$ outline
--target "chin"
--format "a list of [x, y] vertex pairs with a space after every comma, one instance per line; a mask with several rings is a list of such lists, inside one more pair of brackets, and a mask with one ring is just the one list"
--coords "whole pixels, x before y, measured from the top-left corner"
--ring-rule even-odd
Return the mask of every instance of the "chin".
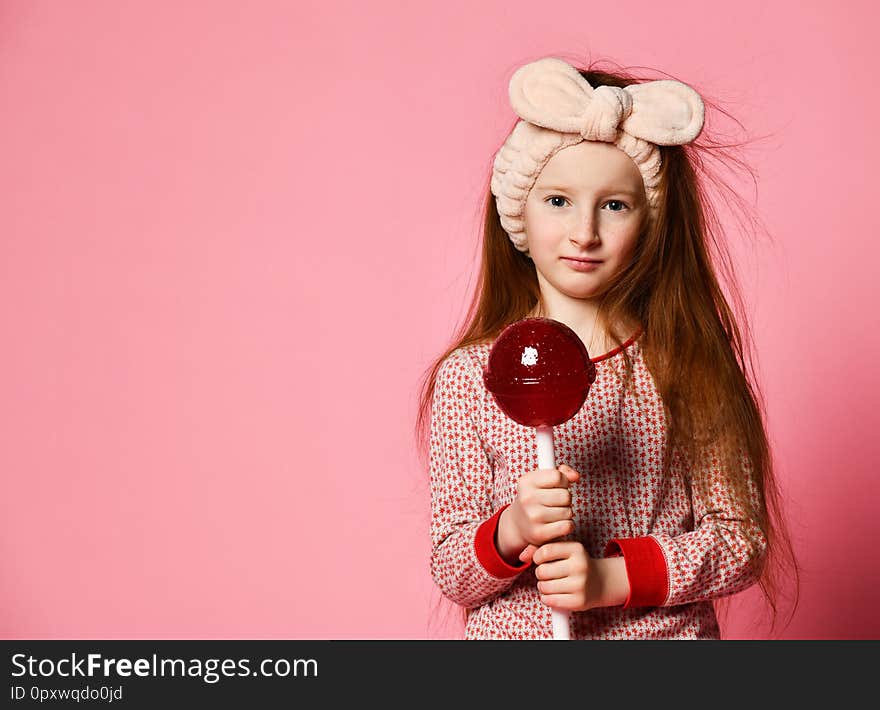
[[592, 299], [601, 295], [602, 291], [602, 287], [594, 287], [587, 289], [577, 289], [579, 290], [565, 289], [561, 291], [571, 298], [582, 299]]

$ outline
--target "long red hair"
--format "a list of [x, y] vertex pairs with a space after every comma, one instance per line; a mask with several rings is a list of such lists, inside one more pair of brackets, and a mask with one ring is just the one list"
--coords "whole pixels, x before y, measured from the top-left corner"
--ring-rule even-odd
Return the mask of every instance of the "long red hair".
[[[707, 123], [697, 140], [684, 146], [662, 146], [658, 219], [646, 223], [629, 264], [610, 282], [600, 304], [600, 319], [617, 347], [633, 333], [621, 330], [620, 324], [638, 322], [645, 328], [641, 341], [645, 360], [664, 404], [667, 423], [667, 446], [678, 451], [695, 471], [708, 444], [719, 445], [734, 500], [756, 520], [769, 545], [766, 557], [755, 561], [761, 589], [772, 614], [771, 632], [776, 626], [786, 582], [792, 585], [792, 615], [797, 605], [800, 572], [785, 522], [765, 425], [765, 411], [754, 368], [752, 338], [715, 201], [721, 197], [746, 226], [761, 226], [742, 198], [711, 170], [711, 160], [746, 170], [754, 180], [754, 172], [734, 151], [743, 144], [726, 144], [715, 139], [708, 128], [712, 109], [734, 118], [704, 97]], [[493, 341], [506, 325], [528, 316], [542, 302], [534, 262], [514, 247], [501, 225], [487, 175], [484, 197], [482, 255], [479, 276], [463, 323], [458, 327], [447, 350], [435, 360], [423, 377], [415, 431], [420, 458], [427, 464], [431, 405], [437, 373], [443, 361], [457, 348]], [[592, 85], [624, 86], [644, 81], [619, 68], [600, 70], [593, 64], [579, 72]], [[756, 505], [749, 492], [740, 456], [745, 453], [760, 495]], [[723, 275], [736, 310], [728, 304], [719, 282], [718, 271]], [[628, 382], [633, 369], [627, 349], [622, 350]], [[694, 492], [706, 496], [705, 482], [694, 476]], [[727, 611], [728, 598], [714, 601], [720, 617]]]

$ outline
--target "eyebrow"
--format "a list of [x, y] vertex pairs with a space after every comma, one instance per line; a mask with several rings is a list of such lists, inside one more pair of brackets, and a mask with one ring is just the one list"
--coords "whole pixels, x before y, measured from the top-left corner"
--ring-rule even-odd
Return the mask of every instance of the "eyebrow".
[[[601, 192], [616, 194], [624, 194], [633, 197], [638, 197], [638, 193], [628, 189], [612, 189], [607, 188], [599, 190]], [[570, 188], [551, 186], [542, 186], [536, 189], [544, 191], [548, 191], [571, 192]]]

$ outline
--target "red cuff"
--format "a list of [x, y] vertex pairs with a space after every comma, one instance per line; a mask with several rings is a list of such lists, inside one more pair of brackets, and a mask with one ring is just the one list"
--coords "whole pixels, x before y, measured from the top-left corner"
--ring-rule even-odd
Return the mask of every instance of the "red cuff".
[[604, 553], [604, 557], [624, 556], [626, 570], [630, 588], [630, 592], [623, 608], [650, 606], [661, 606], [667, 597], [669, 578], [664, 554], [655, 538], [648, 536], [635, 538], [610, 540], [607, 544]]
[[529, 567], [531, 562], [525, 562], [517, 567], [512, 566], [505, 561], [496, 547], [495, 540], [498, 523], [501, 514], [508, 505], [504, 505], [494, 515], [482, 523], [477, 529], [475, 537], [475, 544], [476, 556], [486, 571], [497, 578], [503, 578], [515, 576]]

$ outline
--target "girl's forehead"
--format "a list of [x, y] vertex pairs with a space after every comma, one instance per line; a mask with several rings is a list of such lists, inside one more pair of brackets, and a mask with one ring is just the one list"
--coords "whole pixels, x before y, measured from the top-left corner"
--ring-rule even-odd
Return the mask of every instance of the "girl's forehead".
[[577, 144], [561, 149], [551, 157], [539, 175], [535, 183], [536, 188], [554, 187], [575, 189], [580, 186], [600, 188], [607, 187], [634, 187], [641, 184], [642, 176], [634, 161], [624, 151], [609, 143], [593, 141], [583, 141]]

